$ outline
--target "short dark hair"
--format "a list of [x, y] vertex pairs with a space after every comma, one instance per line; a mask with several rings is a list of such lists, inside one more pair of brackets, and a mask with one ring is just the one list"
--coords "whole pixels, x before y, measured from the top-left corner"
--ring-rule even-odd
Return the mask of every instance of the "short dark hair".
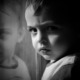
[[78, 22], [79, 12], [79, 5], [77, 1], [73, 1], [71, 2], [67, 1], [63, 0], [65, 1], [61, 0], [63, 1], [49, 0], [27, 0], [26, 4], [27, 4], [26, 8], [27, 7], [30, 5], [33, 5], [34, 11], [35, 9], [35, 14], [33, 14], [37, 16], [40, 15], [42, 10], [43, 10], [43, 8], [48, 12], [46, 13], [50, 13], [48, 14], [53, 16], [51, 17], [54, 17], [55, 20], [59, 20], [60, 22], [60, 24], [67, 24], [65, 25], [69, 24], [73, 26], [72, 27], [74, 26], [75, 29], [75, 26], [79, 26], [79, 20]]

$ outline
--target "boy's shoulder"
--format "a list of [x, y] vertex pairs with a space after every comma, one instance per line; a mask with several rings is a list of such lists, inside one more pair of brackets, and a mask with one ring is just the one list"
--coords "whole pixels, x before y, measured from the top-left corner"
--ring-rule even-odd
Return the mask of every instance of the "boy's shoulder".
[[[64, 57], [50, 65], [49, 65], [46, 68], [42, 78], [42, 80], [47, 80], [48, 79], [48, 80], [71, 80], [73, 76], [73, 73], [74, 75], [77, 74], [77, 72], [78, 70], [76, 71], [76, 66], [78, 66], [78, 65], [80, 66], [79, 64], [79, 62], [77, 62], [77, 60], [76, 60], [76, 56], [66, 56], [66, 57]], [[46, 75], [49, 75], [46, 77], [46, 79], [45, 78]], [[76, 80], [76, 79], [73, 79], [73, 80]], [[78, 68], [79, 69], [80, 67]], [[77, 64], [75, 65], [75, 64]], [[75, 69], [75, 71], [74, 70]], [[80, 72], [80, 70], [79, 71]], [[75, 72], [76, 71], [76, 73]], [[78, 63], [78, 64], [77, 63]]]
[[[74, 63], [70, 64], [63, 65], [59, 70], [59, 71], [55, 74], [53, 78], [55, 80], [56, 79], [58, 80], [59, 78], [61, 78], [61, 80], [79, 80], [80, 79], [80, 58], [78, 57], [76, 57]], [[58, 79], [57, 78], [58, 78]]]
[[80, 57], [78, 56], [72, 68], [71, 74], [72, 76], [72, 80], [80, 80]]

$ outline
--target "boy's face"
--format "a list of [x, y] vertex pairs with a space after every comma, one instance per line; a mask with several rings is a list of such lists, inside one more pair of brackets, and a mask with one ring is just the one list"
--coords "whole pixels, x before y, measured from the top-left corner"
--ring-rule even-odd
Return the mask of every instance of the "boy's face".
[[17, 41], [18, 41], [18, 25], [19, 27], [17, 17], [14, 13], [15, 12], [11, 12], [13, 11], [7, 8], [6, 11], [7, 12], [0, 12], [0, 32], [1, 30], [0, 34], [1, 32], [0, 37], [0, 48], [1, 46], [2, 50], [0, 50], [0, 58], [4, 57], [8, 57], [12, 55], [14, 53], [14, 49]]
[[28, 29], [31, 33], [32, 42], [33, 46], [35, 49], [35, 51], [45, 58], [47, 60], [56, 60], [61, 57], [65, 55], [67, 50], [70, 48], [71, 44], [71, 42], [73, 39], [72, 33], [70, 28], [65, 26], [66, 25], [59, 25], [58, 22], [54, 21], [54, 20], [51, 15], [49, 15], [46, 13], [41, 13], [43, 14], [39, 16], [35, 16], [34, 14], [34, 10], [32, 6], [28, 8], [25, 13], [26, 23], [27, 21], [27, 27]]

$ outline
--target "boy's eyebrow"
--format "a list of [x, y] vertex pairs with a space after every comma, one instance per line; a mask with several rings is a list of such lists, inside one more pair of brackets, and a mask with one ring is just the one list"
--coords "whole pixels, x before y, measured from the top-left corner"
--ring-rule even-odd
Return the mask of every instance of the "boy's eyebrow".
[[52, 21], [44, 21], [46, 22], [41, 22], [40, 24], [33, 26], [27, 26], [27, 29], [32, 28], [36, 28], [39, 27], [37, 28], [42, 27], [44, 28], [46, 26], [54, 26], [60, 28], [62, 27], [58, 25], [57, 25]]
[[54, 26], [58, 28], [61, 28], [61, 26], [54, 23], [56, 22], [50, 20], [51, 21], [46, 21], [41, 23], [38, 27], [39, 27], [43, 26], [41, 27], [50, 26]]
[[26, 30], [27, 29], [28, 30], [34, 27], [32, 26], [27, 26]]
[[40, 25], [51, 24], [55, 22], [52, 21], [44, 21], [46, 22], [41, 22]]
[[38, 24], [34, 26], [27, 26], [30, 27], [40, 27], [41, 26], [53, 24], [53, 21], [44, 21], [46, 22], [41, 22]]
[[53, 21], [49, 20], [49, 21], [42, 22], [40, 26], [53, 26], [58, 28], [62, 28], [62, 26]]

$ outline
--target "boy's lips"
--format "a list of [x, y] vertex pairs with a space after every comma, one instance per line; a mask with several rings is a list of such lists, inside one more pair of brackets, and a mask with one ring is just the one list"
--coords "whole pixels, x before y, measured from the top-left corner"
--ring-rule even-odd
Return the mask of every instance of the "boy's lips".
[[46, 48], [41, 48], [40, 47], [39, 52], [43, 53], [47, 53], [51, 51], [50, 49]]

